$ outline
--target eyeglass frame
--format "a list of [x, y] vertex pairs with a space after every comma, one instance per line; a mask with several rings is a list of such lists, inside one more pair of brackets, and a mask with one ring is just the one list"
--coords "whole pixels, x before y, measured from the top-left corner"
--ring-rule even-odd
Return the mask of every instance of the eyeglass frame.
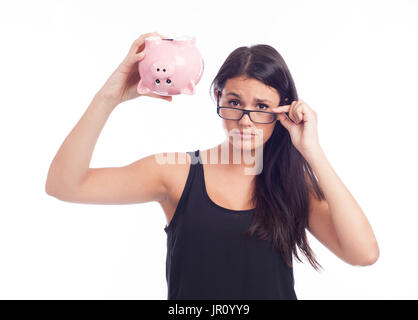
[[[218, 90], [217, 99], [217, 113], [222, 119], [229, 120], [238, 121], [242, 119], [245, 114], [248, 114], [249, 117], [252, 122], [260, 124], [270, 124], [276, 121], [277, 121], [277, 113], [273, 112], [264, 111], [256, 110], [247, 110], [231, 107], [220, 106], [219, 103], [219, 99], [221, 94]], [[242, 113], [241, 117], [238, 119], [230, 119], [224, 118], [221, 116], [219, 111], [221, 108], [232, 109], [241, 111]], [[274, 119], [270, 122], [261, 122], [253, 121], [253, 120], [250, 113], [253, 113], [251, 112], [264, 113], [272, 114], [274, 115]]]

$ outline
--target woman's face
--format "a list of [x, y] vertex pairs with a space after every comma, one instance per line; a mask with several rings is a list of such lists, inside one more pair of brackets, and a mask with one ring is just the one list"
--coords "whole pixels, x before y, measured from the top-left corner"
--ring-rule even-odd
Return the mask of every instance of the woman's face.
[[[271, 108], [279, 106], [280, 96], [275, 88], [267, 86], [261, 81], [240, 76], [234, 78], [228, 79], [223, 89], [219, 103], [220, 106], [231, 107], [249, 110], [256, 110], [272, 112]], [[267, 124], [254, 123], [250, 119], [248, 114], [245, 114], [239, 121], [235, 120], [229, 120], [223, 119], [223, 126], [229, 139], [229, 142], [232, 147], [250, 151], [263, 145], [272, 135], [277, 120]], [[250, 136], [243, 136], [241, 132], [246, 132], [254, 134]], [[217, 98], [217, 90], [215, 90], [215, 95]]]

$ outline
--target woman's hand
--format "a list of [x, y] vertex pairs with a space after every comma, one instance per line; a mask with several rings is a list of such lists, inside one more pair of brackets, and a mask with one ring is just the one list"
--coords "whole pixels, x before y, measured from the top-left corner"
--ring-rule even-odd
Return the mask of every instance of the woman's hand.
[[[273, 108], [273, 112], [278, 112], [278, 121], [288, 130], [293, 144], [300, 153], [306, 158], [318, 151], [320, 147], [318, 136], [317, 123], [317, 113], [306, 103], [302, 100], [294, 101], [289, 105], [285, 105]], [[290, 120], [285, 113], [285, 112], [289, 112]]]
[[[137, 86], [140, 80], [140, 77], [138, 69], [138, 62], [144, 59], [145, 55], [143, 51], [145, 47], [145, 38], [153, 36], [158, 36], [162, 38], [168, 38], [155, 32], [144, 34], [134, 41], [127, 55], [117, 68], [111, 75], [99, 91], [99, 95], [111, 101], [115, 106], [125, 101], [139, 97], [141, 95], [137, 93]], [[143, 95], [163, 99], [168, 101], [172, 101], [172, 96], [161, 96], [151, 92]]]

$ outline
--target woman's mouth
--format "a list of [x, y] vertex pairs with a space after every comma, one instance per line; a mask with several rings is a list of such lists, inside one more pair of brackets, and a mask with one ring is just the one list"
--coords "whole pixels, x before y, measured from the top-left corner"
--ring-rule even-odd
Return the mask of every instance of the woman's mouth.
[[247, 132], [240, 132], [240, 137], [243, 139], [251, 139], [256, 136], [255, 135], [255, 134]]

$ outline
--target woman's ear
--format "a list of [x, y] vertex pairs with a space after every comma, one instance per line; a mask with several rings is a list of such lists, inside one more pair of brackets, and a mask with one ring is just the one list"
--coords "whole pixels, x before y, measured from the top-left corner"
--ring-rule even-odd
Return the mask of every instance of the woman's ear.
[[[221, 91], [219, 89], [215, 89], [214, 92], [216, 101], [218, 98], [218, 94], [221, 95]], [[219, 99], [220, 101], [220, 97], [219, 95]]]

